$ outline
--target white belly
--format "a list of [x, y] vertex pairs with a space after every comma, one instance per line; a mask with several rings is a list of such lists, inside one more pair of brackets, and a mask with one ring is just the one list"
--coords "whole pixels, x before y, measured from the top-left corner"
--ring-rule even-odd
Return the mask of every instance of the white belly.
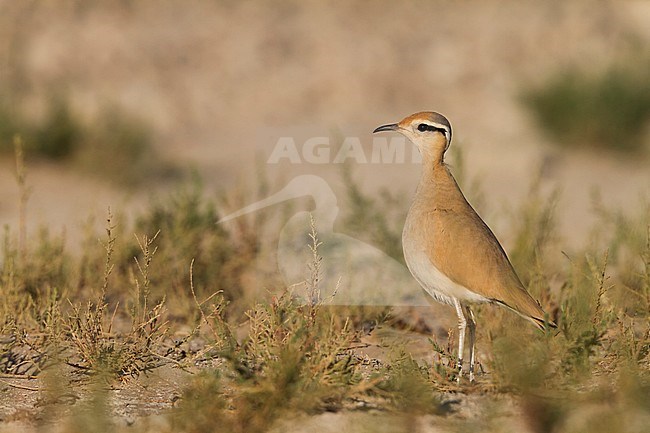
[[448, 304], [453, 305], [453, 298], [463, 301], [474, 303], [490, 302], [488, 299], [471, 291], [465, 287], [453, 281], [437, 268], [433, 264], [429, 258], [423, 245], [418, 245], [418, 243], [413, 241], [413, 237], [407, 235], [407, 230], [409, 226], [408, 220], [403, 233], [403, 249], [406, 263], [408, 268], [413, 276], [419, 283], [425, 291], [437, 301]]

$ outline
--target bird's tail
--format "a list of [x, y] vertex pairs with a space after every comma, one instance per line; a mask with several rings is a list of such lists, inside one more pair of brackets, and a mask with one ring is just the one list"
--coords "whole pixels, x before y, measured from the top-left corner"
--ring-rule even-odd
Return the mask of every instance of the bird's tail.
[[538, 329], [543, 330], [550, 328], [557, 328], [557, 324], [552, 320], [548, 316], [541, 308], [538, 303], [535, 302], [534, 314], [530, 314], [523, 312], [518, 309], [503, 302], [497, 300], [496, 302], [512, 311], [533, 323]]
[[540, 318], [536, 317], [529, 317], [528, 319], [532, 321], [540, 330], [544, 330], [548, 328], [553, 328], [553, 329], [557, 328], [557, 324], [553, 321], [549, 319]]

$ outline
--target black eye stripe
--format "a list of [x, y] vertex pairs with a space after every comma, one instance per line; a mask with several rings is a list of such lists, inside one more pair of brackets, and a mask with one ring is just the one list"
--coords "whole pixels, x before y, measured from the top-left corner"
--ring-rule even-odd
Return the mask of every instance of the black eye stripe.
[[428, 124], [422, 123], [418, 125], [417, 129], [422, 132], [427, 131], [436, 131], [440, 132], [444, 135], [446, 136], [447, 132], [448, 131], [444, 128], [439, 128]]

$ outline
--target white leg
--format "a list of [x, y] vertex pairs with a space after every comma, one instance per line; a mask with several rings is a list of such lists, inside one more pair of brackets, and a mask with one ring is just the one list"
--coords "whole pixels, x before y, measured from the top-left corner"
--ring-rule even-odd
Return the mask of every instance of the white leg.
[[476, 323], [474, 314], [468, 306], [466, 306], [467, 316], [467, 325], [469, 329], [469, 377], [470, 383], [474, 381], [475, 352]]
[[467, 320], [464, 315], [462, 306], [458, 300], [454, 298], [453, 301], [456, 311], [458, 318], [459, 339], [458, 342], [458, 360], [457, 367], [459, 371], [459, 380], [462, 375], [462, 367], [464, 347], [465, 334], [467, 325]]

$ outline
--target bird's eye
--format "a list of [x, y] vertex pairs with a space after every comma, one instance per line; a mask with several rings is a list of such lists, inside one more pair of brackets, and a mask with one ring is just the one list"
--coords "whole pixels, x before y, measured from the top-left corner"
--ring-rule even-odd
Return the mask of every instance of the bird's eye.
[[421, 132], [423, 132], [429, 130], [429, 125], [422, 123], [418, 125], [417, 129]]

